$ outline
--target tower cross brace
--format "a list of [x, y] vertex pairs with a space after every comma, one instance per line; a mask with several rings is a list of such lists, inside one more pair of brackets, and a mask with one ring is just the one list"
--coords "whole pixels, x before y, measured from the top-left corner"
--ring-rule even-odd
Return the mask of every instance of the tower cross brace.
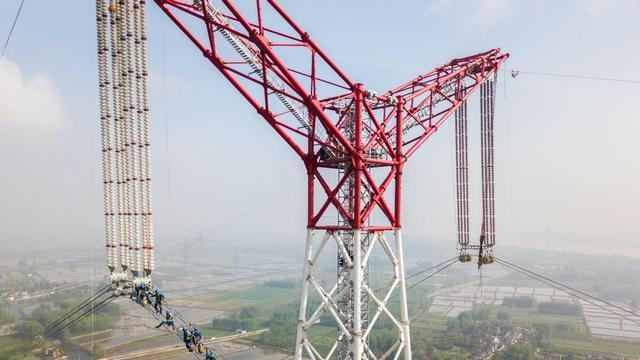
[[[202, 54], [248, 102], [302, 160], [307, 174], [307, 232], [294, 359], [412, 359], [404, 266], [402, 231], [402, 180], [405, 163], [483, 83], [491, 80], [509, 55], [496, 49], [454, 60], [382, 94], [366, 89], [363, 84], [352, 81], [284, 10], [275, 0], [258, 0], [235, 3], [230, 0], [213, 1], [153, 0]], [[338, 327], [335, 343], [323, 352], [309, 336], [309, 331], [328, 313]], [[368, 280], [371, 256], [375, 248], [380, 248], [392, 271], [386, 285], [379, 289], [372, 288]], [[386, 317], [398, 332], [393, 344], [383, 351], [369, 347], [368, 339], [381, 317]], [[322, 254], [332, 248], [337, 252], [338, 277], [334, 283], [327, 285], [318, 277], [318, 261]], [[398, 311], [389, 304], [394, 298], [399, 298]]]

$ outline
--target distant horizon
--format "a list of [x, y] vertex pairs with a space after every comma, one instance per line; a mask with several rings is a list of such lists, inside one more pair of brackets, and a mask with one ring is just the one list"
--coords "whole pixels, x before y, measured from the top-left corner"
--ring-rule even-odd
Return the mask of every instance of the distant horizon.
[[[556, 244], [551, 243], [549, 249], [552, 254], [568, 254], [582, 256], [601, 256], [627, 258], [640, 261], [640, 253], [631, 251], [634, 248], [618, 248], [605, 250], [606, 247], [600, 247], [596, 245], [589, 246], [582, 244], [578, 247], [573, 247], [569, 244], [562, 243]], [[56, 250], [62, 253], [69, 249], [74, 249], [73, 253], [85, 257], [93, 251], [95, 261], [100, 261], [105, 258], [104, 247], [101, 243], [97, 243], [93, 246], [80, 242], [76, 244], [71, 244], [66, 247], [58, 245], [41, 246], [36, 250], [31, 249], [32, 244], [23, 242], [20, 247], [0, 244], [0, 251], [11, 250], [15, 252], [31, 253], [35, 252], [40, 253]], [[407, 257], [411, 257], [411, 249], [418, 249], [422, 250], [431, 248], [433, 250], [449, 252], [453, 255], [457, 254], [455, 239], [449, 241], [434, 239], [417, 244], [411, 237], [407, 236], [409, 240], [405, 246], [407, 251]], [[510, 260], [513, 253], [520, 257], [524, 256], [529, 251], [534, 251], [538, 253], [545, 253], [547, 249], [544, 243], [539, 246], [514, 246], [499, 238], [493, 252]], [[264, 242], [257, 248], [269, 247], [276, 245], [289, 245], [286, 253], [297, 259], [304, 251], [304, 241], [296, 242], [292, 240], [270, 240]], [[167, 243], [172, 249], [186, 242], [177, 242], [156, 244], [156, 252], [163, 252]], [[248, 243], [236, 245], [238, 250], [244, 251], [256, 247]], [[208, 245], [217, 244], [225, 240], [210, 241]], [[235, 248], [233, 244], [226, 243], [225, 248]], [[162, 260], [158, 259], [157, 264], [161, 266]], [[19, 260], [29, 259], [26, 257], [20, 257]], [[53, 259], [58, 255], [52, 255]], [[52, 260], [49, 258], [41, 260]]]
[[[640, 96], [639, 84], [531, 74], [535, 72], [639, 80], [640, 70], [635, 61], [640, 55], [640, 32], [635, 15], [640, 11], [638, 1], [601, 2], [597, 1], [538, 2], [472, 1], [456, 4], [448, 0], [430, 2], [410, 1], [390, 12], [383, 6], [363, 6], [358, 2], [329, 1], [309, 12], [310, 1], [282, 1], [282, 5], [350, 76], [379, 93], [455, 58], [498, 47], [512, 55], [498, 78], [496, 106], [496, 198], [498, 243], [545, 249], [550, 228], [553, 249], [589, 253], [640, 256], [637, 226], [640, 203], [640, 166], [637, 159], [640, 145], [634, 134], [640, 133], [640, 113], [633, 105]], [[306, 224], [304, 165], [289, 149], [158, 9], [154, 3], [148, 4], [153, 197], [155, 233], [160, 242], [193, 233], [213, 233], [230, 241], [298, 239], [301, 248]], [[103, 243], [102, 193], [99, 140], [98, 91], [94, 4], [26, 3], [0, 68], [0, 178], [0, 246], [29, 245]], [[443, 239], [455, 236], [453, 126], [450, 120], [431, 138], [405, 169], [404, 222], [405, 237]], [[478, 233], [480, 221], [476, 133], [472, 125], [471, 158], [472, 233]], [[12, 0], [0, 4], [0, 29], [8, 29], [17, 8]], [[477, 100], [470, 101], [470, 118], [477, 119]], [[522, 70], [516, 78], [509, 75], [509, 69]], [[393, 31], [378, 24], [394, 23]], [[435, 36], [448, 28], [446, 36]]]

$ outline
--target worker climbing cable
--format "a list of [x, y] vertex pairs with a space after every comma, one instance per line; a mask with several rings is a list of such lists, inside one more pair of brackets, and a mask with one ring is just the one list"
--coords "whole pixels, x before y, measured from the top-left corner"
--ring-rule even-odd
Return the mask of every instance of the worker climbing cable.
[[202, 334], [200, 330], [197, 326], [194, 326], [192, 334], [193, 335], [192, 340], [193, 345], [194, 345], [198, 346], [200, 343], [201, 338], [202, 340]]
[[146, 285], [142, 282], [139, 282], [136, 288], [137, 292], [136, 293], [136, 299], [140, 304], [144, 305], [146, 289]]
[[180, 328], [181, 334], [182, 332], [182, 337], [186, 347], [189, 351], [189, 352], [193, 352], [193, 348], [192, 343], [193, 336], [189, 328], [183, 326]]
[[136, 301], [138, 301], [141, 295], [141, 290], [143, 293], [144, 288], [144, 284], [142, 283], [133, 283], [133, 288], [130, 295], [130, 299], [132, 299]]
[[154, 309], [155, 309], [157, 313], [162, 314], [162, 306], [164, 298], [164, 294], [162, 294], [158, 288], [156, 288], [153, 296], [155, 300], [154, 305]]
[[[346, 324], [336, 340], [337, 357], [366, 358], [368, 346], [366, 327], [374, 328], [376, 316], [369, 323], [367, 308], [374, 299], [386, 313], [385, 300], [381, 303], [368, 290], [368, 252], [370, 241], [379, 242], [389, 256], [395, 277], [384, 298], [400, 295], [397, 317], [398, 338], [387, 357], [411, 359], [411, 349], [402, 242], [401, 221], [402, 165], [450, 116], [478, 86], [489, 80], [509, 55], [496, 49], [453, 61], [381, 95], [350, 80], [274, 1], [258, 3], [256, 22], [246, 18], [229, 0], [219, 7], [212, 1], [188, 0], [155, 2], [203, 53], [236, 87], [306, 163], [310, 195], [320, 183], [328, 196], [326, 205], [320, 209], [310, 206], [308, 229], [309, 250], [314, 246], [314, 230], [326, 230], [324, 242], [333, 236], [340, 247], [344, 270], [338, 283], [341, 288], [327, 298], [318, 310], [306, 309], [307, 300], [301, 301], [301, 314], [326, 312], [327, 306], [333, 306], [339, 314], [335, 319]], [[202, 342], [200, 334], [152, 288], [150, 275], [154, 266], [152, 225], [147, 55], [146, 0], [97, 0], [98, 35], [101, 94], [101, 114], [106, 227], [105, 236], [112, 288], [119, 294], [131, 291], [131, 296], [161, 322], [156, 328], [164, 327], [181, 337], [189, 351]], [[274, 38], [275, 34], [294, 40], [293, 45], [308, 48], [312, 72], [294, 70], [282, 61]], [[306, 333], [317, 320], [304, 317], [298, 323], [295, 359], [323, 357], [316, 353]], [[307, 289], [320, 286], [314, 282], [312, 262], [305, 258], [305, 281], [300, 299], [307, 299]], [[262, 25], [262, 7], [271, 9], [265, 20], [275, 17], [283, 21], [284, 28], [275, 33]], [[182, 23], [187, 15], [196, 17], [207, 25], [206, 31], [189, 31]], [[341, 182], [328, 186], [319, 168], [342, 170]], [[493, 212], [489, 211], [484, 249], [494, 244]], [[389, 167], [389, 177], [378, 185], [372, 177], [372, 168]], [[327, 229], [320, 226], [335, 210], [324, 211], [334, 204], [341, 218]], [[251, 79], [264, 94], [264, 99], [252, 96], [258, 91], [244, 89], [239, 83]], [[486, 183], [492, 183], [493, 158], [486, 158]], [[386, 217], [384, 224], [373, 224], [371, 215], [380, 212]], [[391, 246], [383, 234], [393, 229], [396, 247]], [[394, 200], [385, 197], [391, 181], [395, 181]], [[310, 91], [300, 84], [298, 75], [310, 78]], [[489, 186], [485, 197], [492, 207], [493, 189]], [[463, 241], [468, 240], [466, 224], [460, 228]], [[487, 103], [485, 87], [484, 110], [493, 111], [492, 104]], [[466, 169], [460, 168], [460, 182], [466, 181]], [[198, 41], [199, 34], [208, 34], [208, 41]], [[234, 51], [221, 50], [226, 41]], [[493, 149], [493, 139], [486, 138], [488, 148]], [[461, 222], [466, 220], [466, 212], [458, 213]], [[297, 134], [310, 141], [300, 144]], [[342, 114], [336, 123], [334, 113]], [[439, 271], [453, 265], [454, 259]], [[271, 106], [277, 99], [282, 105]], [[121, 269], [115, 270], [119, 258]]]
[[145, 289], [145, 299], [146, 303], [143, 305], [150, 305], [152, 304], [152, 300], [151, 299], [153, 295], [152, 296], [151, 288], [148, 286], [146, 286]]
[[207, 347], [205, 351], [205, 360], [216, 360], [216, 358], [211, 349]]
[[170, 326], [175, 331], [174, 318], [171, 312], [167, 311], [165, 317], [165, 318], [160, 324], [155, 327], [158, 328], [159, 328], [165, 325], [169, 327]]

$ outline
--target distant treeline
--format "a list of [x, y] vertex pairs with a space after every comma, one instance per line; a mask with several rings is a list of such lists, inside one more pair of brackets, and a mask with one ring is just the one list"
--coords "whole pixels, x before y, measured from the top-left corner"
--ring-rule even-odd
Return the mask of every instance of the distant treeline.
[[296, 287], [296, 282], [288, 280], [270, 280], [263, 283], [265, 287], [277, 288], [288, 289], [292, 289]]
[[569, 303], [545, 302], [541, 302], [538, 306], [539, 312], [545, 314], [565, 315], [574, 316], [579, 316], [582, 314], [580, 305]]
[[515, 296], [513, 297], [505, 297], [503, 300], [503, 305], [513, 307], [517, 307], [530, 308], [535, 306], [536, 302], [534, 298], [530, 296]]
[[543, 302], [537, 303], [533, 297], [529, 296], [517, 296], [513, 297], [505, 297], [503, 300], [503, 305], [513, 307], [534, 308], [537, 304], [538, 312], [542, 314], [566, 315], [569, 316], [578, 316], [582, 314], [580, 305], [571, 303], [555, 302]]
[[[62, 302], [57, 304], [58, 308], [55, 308], [50, 305], [41, 305], [35, 309], [27, 320], [13, 327], [18, 338], [23, 339], [31, 339], [40, 334], [44, 328], [58, 319], [72, 308], [80, 303], [80, 301], [74, 301], [72, 302]], [[111, 303], [96, 311], [94, 317], [88, 317], [64, 330], [59, 336], [66, 337], [69, 335], [77, 335], [86, 333], [93, 329], [95, 331], [105, 330], [113, 328], [117, 319], [122, 312], [119, 305]]]

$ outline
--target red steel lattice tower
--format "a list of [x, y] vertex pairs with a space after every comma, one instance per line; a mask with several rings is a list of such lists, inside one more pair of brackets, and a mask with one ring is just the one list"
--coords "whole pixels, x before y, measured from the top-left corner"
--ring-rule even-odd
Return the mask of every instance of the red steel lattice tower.
[[[275, 0], [245, 1], [237, 5], [230, 0], [212, 1], [154, 0], [165, 13], [304, 162], [307, 174], [307, 236], [297, 335], [295, 345], [295, 359], [396, 359], [403, 355], [405, 360], [412, 359], [403, 257], [401, 205], [402, 201], [402, 174], [405, 163], [483, 83], [493, 81], [496, 73], [509, 55], [497, 49], [452, 61], [383, 94], [378, 94], [351, 80], [280, 6]], [[326, 354], [321, 354], [308, 336], [310, 328], [318, 323], [322, 314], [330, 314], [338, 326], [338, 336]], [[368, 273], [370, 255], [376, 246], [381, 248], [394, 271], [386, 286], [380, 289], [369, 288]], [[381, 316], [388, 318], [397, 329], [397, 338], [390, 348], [375, 355], [367, 340]], [[315, 275], [317, 260], [330, 244], [338, 254], [338, 278], [333, 286], [324, 286]], [[387, 304], [397, 295], [400, 303], [398, 315]], [[311, 310], [308, 299], [313, 291], [321, 303]]]

